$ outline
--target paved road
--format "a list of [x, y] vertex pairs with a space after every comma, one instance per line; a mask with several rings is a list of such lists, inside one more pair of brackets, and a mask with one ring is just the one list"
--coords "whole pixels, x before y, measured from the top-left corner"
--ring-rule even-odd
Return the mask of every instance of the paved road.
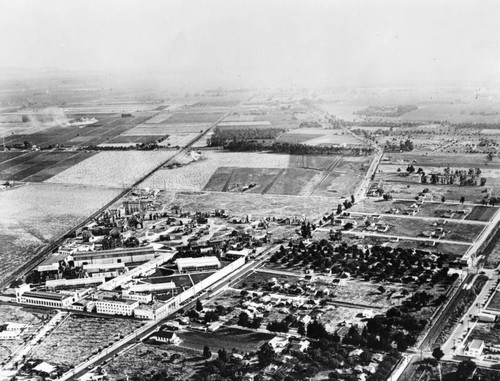
[[371, 236], [390, 239], [397, 239], [410, 240], [430, 242], [434, 241], [437, 243], [444, 243], [461, 245], [465, 245], [469, 246], [472, 245], [472, 242], [467, 242], [455, 241], [439, 239], [426, 238], [395, 235], [389, 235], [372, 232], [348, 231], [342, 231], [342, 234], [350, 235], [363, 236]]
[[[445, 220], [451, 223], [457, 223], [477, 225], [482, 225], [487, 226], [488, 222], [474, 220], [454, 219], [445, 219], [442, 217], [431, 217], [425, 216], [398, 214], [380, 213], [376, 213], [382, 217], [395, 218], [403, 218], [416, 219], [420, 219], [428, 221], [441, 221]], [[375, 213], [363, 212], [360, 212], [348, 211], [353, 215], [364, 215], [371, 216]]]

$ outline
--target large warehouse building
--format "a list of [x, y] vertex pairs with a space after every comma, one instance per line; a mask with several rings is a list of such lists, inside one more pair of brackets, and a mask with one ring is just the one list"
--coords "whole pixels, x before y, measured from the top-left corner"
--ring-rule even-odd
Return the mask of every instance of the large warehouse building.
[[200, 271], [215, 270], [219, 269], [221, 266], [220, 262], [217, 257], [213, 256], [208, 256], [206, 257], [202, 257], [194, 258], [190, 257], [186, 258], [180, 258], [176, 260], [176, 264], [179, 272], [187, 272]]

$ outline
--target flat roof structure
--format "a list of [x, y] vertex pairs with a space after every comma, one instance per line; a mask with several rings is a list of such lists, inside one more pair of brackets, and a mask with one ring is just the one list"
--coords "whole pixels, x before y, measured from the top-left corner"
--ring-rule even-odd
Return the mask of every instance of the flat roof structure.
[[23, 297], [28, 297], [33, 298], [44, 299], [48, 300], [61, 301], [72, 297], [71, 295], [55, 293], [48, 292], [32, 291], [27, 291], [22, 294]]

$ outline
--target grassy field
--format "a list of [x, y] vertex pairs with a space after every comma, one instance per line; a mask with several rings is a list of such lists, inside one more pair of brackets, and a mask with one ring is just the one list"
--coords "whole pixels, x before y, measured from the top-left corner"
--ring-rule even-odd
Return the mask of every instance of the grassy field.
[[138, 321], [129, 319], [91, 317], [73, 314], [63, 323], [38, 345], [34, 349], [32, 353], [32, 358], [44, 360], [52, 364], [60, 365], [64, 367], [74, 366], [83, 361], [98, 350], [106, 347], [119, 340], [121, 336], [125, 336], [129, 334], [139, 327], [142, 323]]
[[[301, 279], [302, 279], [302, 275], [297, 273], [297, 275], [289, 275], [289, 276], [278, 273], [274, 273], [254, 271], [244, 278], [239, 281], [233, 288], [237, 288], [246, 289], [250, 291], [256, 290], [255, 286], [259, 287], [267, 285], [271, 279], [275, 278], [281, 283], [285, 282], [292, 283], [296, 282]], [[268, 268], [268, 269], [272, 271], [272, 268]]]
[[184, 112], [180, 113], [176, 113], [172, 115], [162, 122], [171, 124], [184, 123], [214, 123], [225, 113], [221, 112]]
[[382, 294], [376, 289], [380, 286], [378, 284], [356, 281], [347, 281], [344, 285], [340, 285], [335, 288], [333, 294], [330, 294], [330, 299], [333, 301], [352, 303], [358, 304], [367, 308], [374, 307], [388, 308], [393, 304], [388, 298], [388, 294], [392, 291], [398, 290], [400, 288], [384, 285], [386, 293]]
[[0, 210], [2, 210], [2, 219], [0, 223], [0, 241], [2, 248], [0, 252], [1, 263], [0, 270], [0, 277], [6, 276], [35, 255], [36, 250], [65, 232], [95, 211], [118, 194], [118, 190], [105, 188], [42, 183], [37, 183], [19, 187], [2, 192], [0, 199]]
[[332, 333], [336, 332], [339, 328], [339, 324], [345, 322], [349, 325], [352, 324], [356, 324], [359, 326], [364, 326], [365, 323], [362, 320], [358, 315], [365, 309], [361, 308], [357, 308], [335, 307], [331, 306], [326, 308], [324, 313], [321, 315], [320, 320], [325, 326], [328, 332]]
[[223, 327], [219, 329], [214, 333], [194, 332], [180, 332], [179, 336], [182, 341], [180, 346], [200, 351], [200, 353], [203, 349], [204, 345], [208, 345], [213, 351], [222, 348], [230, 351], [234, 348], [241, 352], [248, 352], [257, 351], [261, 345], [270, 340], [275, 336], [273, 334], [259, 333], [241, 329]]

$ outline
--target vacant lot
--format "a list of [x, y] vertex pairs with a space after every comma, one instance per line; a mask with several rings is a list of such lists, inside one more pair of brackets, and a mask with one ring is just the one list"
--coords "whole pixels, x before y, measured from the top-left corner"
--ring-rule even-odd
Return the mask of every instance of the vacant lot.
[[120, 338], [129, 334], [139, 327], [142, 323], [138, 321], [129, 319], [92, 317], [73, 314], [62, 324], [46, 338], [33, 351], [31, 356], [35, 359], [40, 359], [58, 365], [69, 367], [76, 365], [100, 350], [119, 340]]
[[182, 341], [180, 346], [202, 351], [204, 346], [207, 345], [213, 350], [217, 350], [223, 348], [230, 351], [234, 348], [241, 352], [248, 352], [257, 351], [261, 345], [271, 340], [274, 336], [274, 334], [258, 333], [242, 329], [232, 328], [226, 328], [225, 327], [218, 329], [215, 333], [193, 332], [182, 332], [178, 334]]
[[261, 287], [265, 286], [274, 278], [281, 283], [288, 283], [292, 284], [302, 279], [302, 274], [298, 274], [290, 273], [290, 275], [284, 275], [281, 273], [275, 273], [255, 271], [239, 281], [234, 287], [240, 289], [246, 289], [249, 291], [257, 291]]
[[148, 123], [141, 124], [135, 127], [124, 132], [121, 136], [138, 136], [161, 135], [165, 135], [181, 133], [199, 133], [204, 131], [212, 125], [209, 123], [178, 123], [174, 124], [168, 123], [160, 123], [150, 124], [148, 120]]
[[148, 379], [152, 379], [156, 375], [163, 372], [177, 379], [190, 376], [190, 373], [199, 365], [203, 365], [205, 360], [197, 350], [168, 345], [157, 344], [147, 344], [142, 343], [131, 348], [119, 356], [112, 359], [105, 367], [109, 380], [122, 380], [128, 378], [132, 379], [148, 377]]
[[500, 344], [500, 328], [495, 324], [480, 323], [476, 323], [468, 339], [470, 341], [475, 339], [482, 340], [488, 345], [496, 345]]
[[389, 308], [392, 304], [392, 303], [388, 296], [391, 292], [399, 289], [400, 288], [384, 285], [386, 292], [382, 294], [376, 289], [380, 286], [379, 285], [367, 282], [353, 281], [346, 281], [345, 285], [340, 285], [335, 288], [333, 294], [330, 294], [330, 298], [333, 302], [337, 301], [355, 304], [362, 308], [370, 308], [374, 307], [383, 308]]
[[327, 331], [333, 334], [345, 323], [348, 327], [352, 324], [356, 324], [359, 326], [364, 326], [362, 319], [359, 314], [365, 310], [362, 308], [353, 308], [339, 307], [329, 306], [321, 316], [320, 321], [324, 324]]
[[[151, 171], [169, 159], [175, 152], [166, 150], [162, 151], [111, 151], [101, 152], [60, 173], [47, 181], [53, 183], [62, 183], [92, 185], [110, 187], [126, 187], [131, 185]], [[161, 184], [157, 188], [164, 188]]]

